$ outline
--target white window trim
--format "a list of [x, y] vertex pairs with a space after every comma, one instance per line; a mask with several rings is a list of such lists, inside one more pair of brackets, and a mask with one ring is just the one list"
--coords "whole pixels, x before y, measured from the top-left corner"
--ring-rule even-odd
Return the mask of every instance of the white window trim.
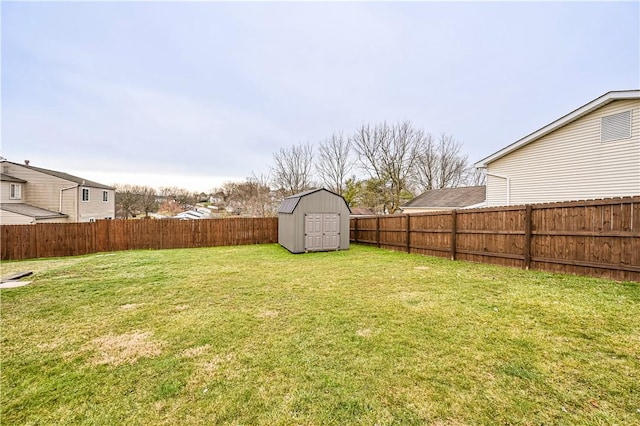
[[102, 193], [102, 201], [105, 202], [109, 202], [109, 192], [107, 190], [103, 190]]
[[[10, 194], [9, 198], [12, 199], [17, 200], [22, 199], [22, 185], [17, 183], [11, 183], [10, 186]], [[17, 196], [15, 195], [16, 193], [17, 191]]]
[[[89, 202], [90, 200], [90, 192], [89, 188], [81, 188], [81, 201], [84, 202]], [[85, 189], [87, 192], [87, 198], [85, 201], [84, 197], [84, 193]]]

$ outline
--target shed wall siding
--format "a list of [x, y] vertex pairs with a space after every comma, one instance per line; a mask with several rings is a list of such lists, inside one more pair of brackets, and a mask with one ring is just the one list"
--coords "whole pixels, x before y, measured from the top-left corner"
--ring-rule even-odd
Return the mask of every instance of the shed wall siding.
[[[640, 100], [624, 100], [613, 102], [489, 164], [486, 171], [508, 176], [510, 180], [510, 205], [530, 203], [565, 201], [635, 195], [640, 194]], [[631, 138], [600, 143], [600, 125], [602, 116], [632, 110], [632, 127]], [[506, 183], [504, 179], [487, 176], [487, 198], [489, 206], [506, 205]]]
[[278, 231], [279, 238], [279, 243], [293, 253], [300, 253], [305, 252], [305, 224], [304, 222], [306, 213], [336, 213], [340, 214], [340, 249], [348, 249], [349, 245], [349, 217], [350, 213], [343, 199], [326, 191], [318, 191], [302, 197], [292, 214], [280, 213]]

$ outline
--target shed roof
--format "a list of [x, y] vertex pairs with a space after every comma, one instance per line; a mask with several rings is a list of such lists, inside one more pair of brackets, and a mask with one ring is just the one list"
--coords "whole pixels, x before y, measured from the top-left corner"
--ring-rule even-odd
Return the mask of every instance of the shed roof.
[[293, 213], [299, 202], [301, 198], [320, 191], [325, 191], [343, 199], [348, 208], [346, 201], [342, 196], [334, 192], [328, 190], [324, 188], [317, 188], [298, 193], [285, 198], [283, 200], [280, 206], [278, 213], [284, 213], [289, 214]]
[[68, 217], [68, 215], [61, 213], [52, 211], [24, 203], [0, 203], [0, 209], [25, 216], [32, 217], [36, 219], [63, 218]]
[[470, 206], [484, 202], [486, 198], [486, 188], [483, 184], [482, 186], [460, 187], [429, 190], [405, 204], [402, 208], [428, 208], [441, 207], [460, 208]]
[[76, 183], [80, 185], [90, 187], [104, 189], [109, 189], [113, 190], [116, 188], [93, 181], [72, 175], [66, 173], [48, 169], [33, 166], [6, 161], [8, 163], [16, 165], [22, 167], [40, 172], [48, 175], [56, 177]]
[[640, 99], [640, 90], [624, 90], [622, 91], [610, 91], [560, 118], [517, 141], [475, 163], [475, 168], [486, 168], [488, 164], [499, 159], [516, 150], [576, 120], [593, 111], [606, 105], [611, 102], [618, 100]]
[[0, 173], [0, 180], [2, 181], [6, 181], [20, 183], [27, 183], [27, 181], [22, 179], [17, 178], [3, 173]]

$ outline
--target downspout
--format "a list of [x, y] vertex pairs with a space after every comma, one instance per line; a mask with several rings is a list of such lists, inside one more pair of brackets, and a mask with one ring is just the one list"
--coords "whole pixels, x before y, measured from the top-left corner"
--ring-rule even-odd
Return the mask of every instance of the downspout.
[[485, 171], [486, 176], [491, 176], [503, 179], [507, 180], [506, 181], [506, 205], [510, 207], [510, 179], [507, 175], [502, 175]]
[[63, 191], [76, 188], [80, 185], [78, 184], [76, 184], [76, 185], [60, 189], [59, 204], [59, 212], [62, 213], [62, 207], [63, 195]]

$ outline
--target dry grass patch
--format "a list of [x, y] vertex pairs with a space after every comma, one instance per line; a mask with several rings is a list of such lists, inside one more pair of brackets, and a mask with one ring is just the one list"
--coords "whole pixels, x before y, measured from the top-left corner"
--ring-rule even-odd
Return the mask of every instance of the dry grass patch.
[[152, 358], [160, 355], [165, 342], [150, 340], [151, 332], [146, 332], [134, 331], [134, 332], [117, 335], [109, 335], [97, 338], [82, 347], [83, 351], [95, 352], [94, 356], [90, 359], [89, 364], [94, 366], [99, 365], [106, 365], [117, 366], [125, 364], [133, 364], [141, 358]]
[[257, 315], [258, 318], [274, 318], [278, 316], [279, 314], [279, 312], [278, 311], [270, 310], [266, 310], [259, 312]]
[[181, 356], [185, 358], [195, 358], [207, 352], [208, 352], [211, 347], [208, 343], [206, 345], [195, 347], [189, 348], [185, 350], [181, 353]]
[[126, 304], [120, 306], [119, 309], [125, 311], [129, 311], [134, 310], [144, 305], [145, 304]]

